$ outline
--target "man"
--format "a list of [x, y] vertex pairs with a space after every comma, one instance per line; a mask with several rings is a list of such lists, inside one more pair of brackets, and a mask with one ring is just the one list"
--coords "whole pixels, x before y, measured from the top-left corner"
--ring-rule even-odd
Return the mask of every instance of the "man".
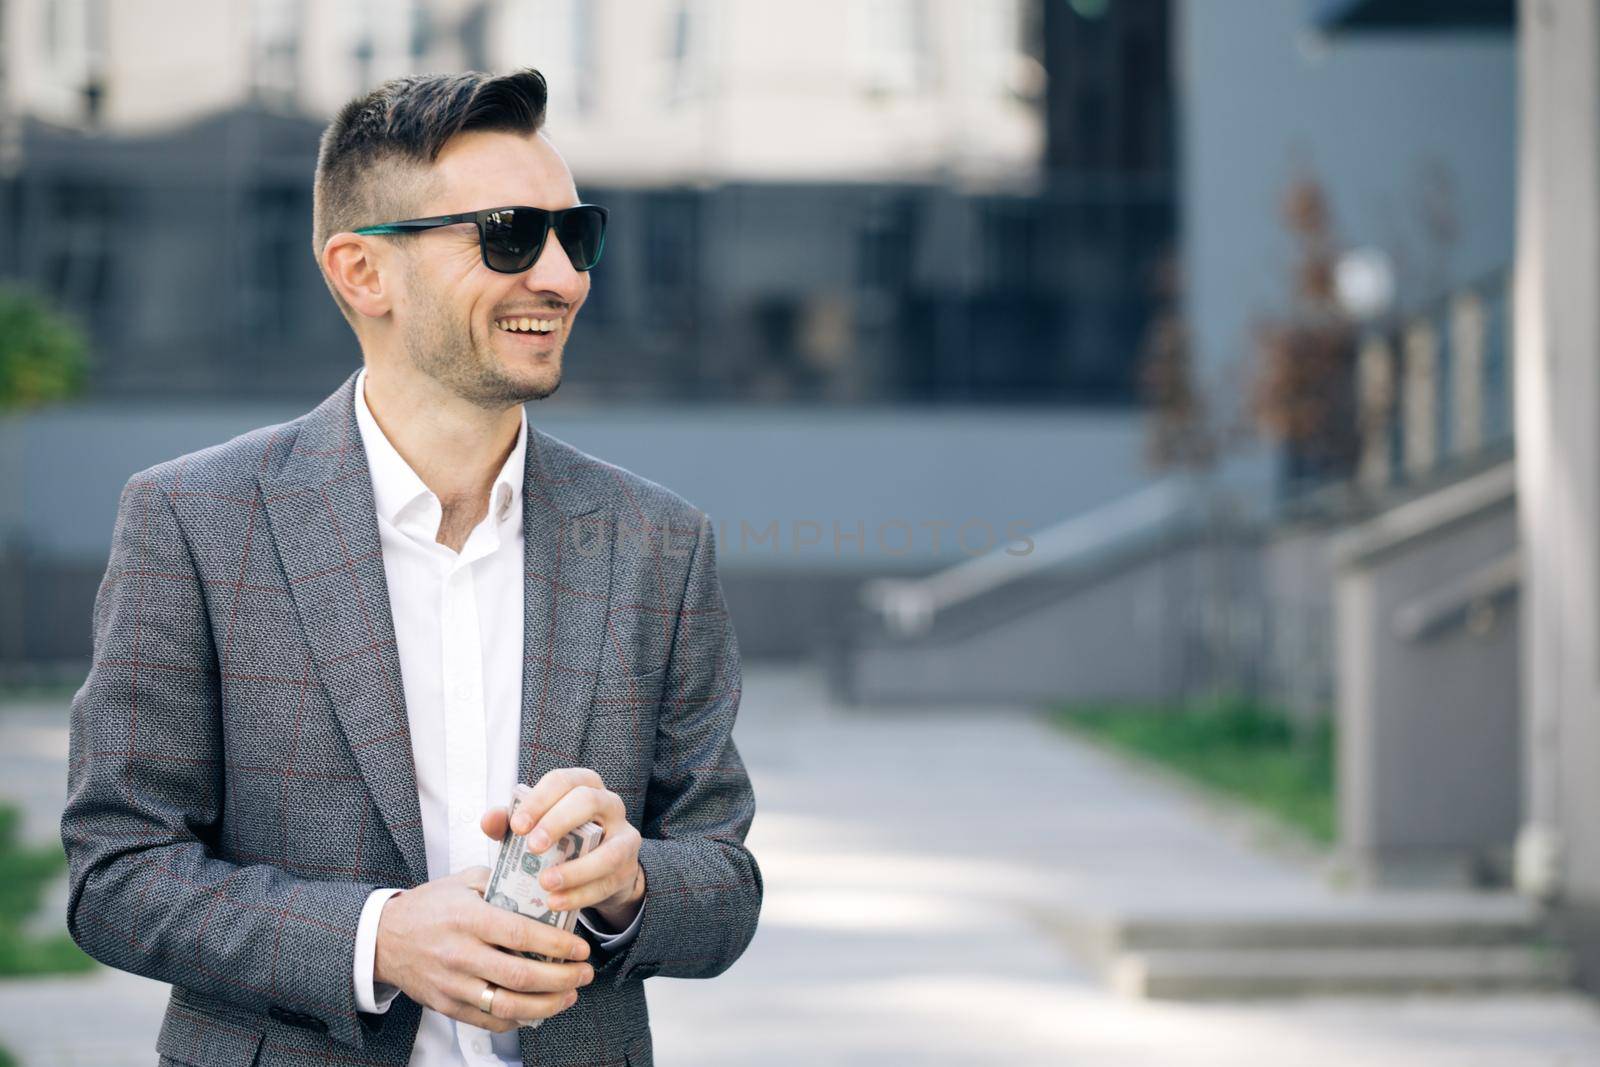
[[[69, 929], [97, 959], [174, 985], [157, 1046], [164, 1062], [191, 1064], [651, 1064], [644, 978], [714, 976], [728, 968], [752, 939], [762, 894], [761, 872], [743, 842], [754, 815], [753, 793], [731, 733], [742, 688], [738, 649], [718, 581], [713, 527], [703, 513], [661, 486], [587, 455], [528, 424], [523, 404], [557, 390], [564, 350], [603, 244], [605, 213], [580, 204], [567, 166], [541, 131], [547, 88], [538, 72], [400, 78], [347, 105], [324, 134], [315, 182], [314, 247], [330, 290], [358, 337], [365, 365], [311, 413], [136, 473], [122, 492], [108, 568], [94, 604], [94, 667], [72, 703], [69, 797], [61, 827], [70, 862]], [[488, 905], [481, 896], [517, 781], [535, 788], [517, 832], [533, 831], [530, 850], [592, 818], [605, 832], [595, 851], [543, 875], [553, 908], [581, 910], [576, 935]]]

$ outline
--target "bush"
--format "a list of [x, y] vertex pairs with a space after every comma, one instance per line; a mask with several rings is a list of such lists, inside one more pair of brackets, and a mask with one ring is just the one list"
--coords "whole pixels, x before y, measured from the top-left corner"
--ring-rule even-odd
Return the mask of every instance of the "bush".
[[33, 407], [69, 397], [82, 388], [88, 373], [88, 345], [84, 333], [73, 321], [51, 308], [41, 296], [13, 285], [0, 285], [0, 410]]

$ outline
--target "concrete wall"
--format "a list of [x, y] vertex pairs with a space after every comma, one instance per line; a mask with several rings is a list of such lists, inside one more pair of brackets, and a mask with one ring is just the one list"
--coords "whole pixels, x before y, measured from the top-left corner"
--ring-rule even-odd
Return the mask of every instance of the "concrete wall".
[[1512, 471], [1507, 465], [1401, 506], [1345, 532], [1335, 539], [1338, 686], [1340, 850], [1360, 882], [1381, 885], [1504, 884], [1510, 881], [1512, 847], [1520, 820], [1519, 626], [1515, 587], [1484, 580], [1516, 552], [1517, 535]]
[[1600, 990], [1600, 792], [1600, 551], [1600, 317], [1595, 295], [1600, 289], [1600, 10], [1580, 0], [1541, 0], [1520, 4], [1521, 91], [1516, 281], [1516, 379], [1517, 487], [1525, 564], [1523, 705], [1527, 746], [1525, 822], [1518, 840], [1517, 878], [1524, 891], [1558, 903], [1574, 931], [1585, 984]]
[[1084, 569], [1067, 566], [1059, 576], [1046, 571], [1019, 580], [980, 601], [958, 605], [939, 617], [929, 635], [906, 640], [880, 635], [861, 642], [835, 679], [841, 697], [860, 703], [927, 705], [999, 701], [1051, 705], [1105, 702], [1173, 704], [1214, 692], [1248, 692], [1256, 663], [1240, 663], [1239, 650], [1228, 638], [1230, 615], [1258, 612], [1260, 550], [1256, 535], [1220, 529], [1208, 534], [1190, 531], [1151, 545], [1144, 551]]
[[[810, 650], [854, 603], [856, 586], [871, 575], [923, 573], [965, 558], [1004, 535], [1009, 522], [1034, 531], [1125, 495], [1145, 484], [1142, 429], [1136, 414], [1064, 410], [943, 410], [631, 405], [586, 408], [557, 398], [529, 406], [529, 420], [560, 439], [674, 489], [717, 521], [720, 561], [742, 642], [751, 654], [798, 655]], [[297, 409], [255, 405], [220, 408], [80, 405], [0, 418], [0, 542], [22, 555], [31, 575], [32, 611], [66, 615], [62, 630], [35, 654], [49, 658], [88, 655], [88, 617], [82, 602], [104, 568], [119, 490], [129, 475], [149, 465], [301, 413]]]

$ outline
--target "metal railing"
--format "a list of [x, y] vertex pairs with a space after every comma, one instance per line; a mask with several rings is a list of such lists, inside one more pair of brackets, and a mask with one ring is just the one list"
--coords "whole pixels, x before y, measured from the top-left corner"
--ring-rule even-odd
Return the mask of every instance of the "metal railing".
[[1513, 444], [1511, 274], [1507, 269], [1455, 291], [1418, 311], [1367, 333], [1355, 365], [1361, 448], [1354, 479], [1361, 489], [1376, 493], [1396, 487], [1431, 484], [1450, 474], [1508, 454]]

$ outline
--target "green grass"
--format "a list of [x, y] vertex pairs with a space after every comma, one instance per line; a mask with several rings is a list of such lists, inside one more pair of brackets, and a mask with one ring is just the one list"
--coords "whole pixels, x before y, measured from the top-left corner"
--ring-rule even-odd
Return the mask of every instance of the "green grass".
[[1222, 699], [1180, 708], [1114, 705], [1086, 705], [1057, 708], [1052, 719], [1063, 728], [1168, 767], [1203, 785], [1261, 809], [1324, 845], [1335, 840], [1334, 735], [1329, 720], [1300, 728], [1286, 715], [1246, 700]]
[[17, 1062], [13, 1056], [2, 1047], [0, 1047], [0, 1067], [18, 1067]]
[[65, 933], [38, 936], [25, 931], [26, 920], [37, 911], [47, 887], [64, 869], [65, 857], [59, 845], [29, 846], [18, 842], [19, 814], [14, 807], [0, 807], [0, 976], [21, 976], [84, 971], [96, 965]]

